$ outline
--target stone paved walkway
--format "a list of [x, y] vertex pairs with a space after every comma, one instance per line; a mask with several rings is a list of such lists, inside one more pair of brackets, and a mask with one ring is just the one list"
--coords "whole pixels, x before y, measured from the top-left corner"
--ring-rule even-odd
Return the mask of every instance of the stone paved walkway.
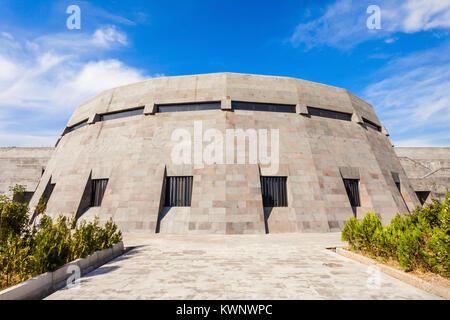
[[328, 233], [326, 234], [280, 234], [258, 235], [161, 235], [128, 234], [124, 236], [125, 246], [137, 246], [136, 248], [84, 276], [79, 287], [59, 290], [46, 299], [298, 299], [438, 299], [436, 297], [382, 273], [375, 274], [366, 266], [338, 255], [325, 248], [343, 244], [340, 241], [340, 233]]

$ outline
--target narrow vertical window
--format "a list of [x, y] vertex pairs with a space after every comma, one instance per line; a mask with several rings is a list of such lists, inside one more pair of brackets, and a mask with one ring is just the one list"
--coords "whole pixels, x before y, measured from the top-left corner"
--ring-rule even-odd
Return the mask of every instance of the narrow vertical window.
[[187, 207], [191, 206], [193, 176], [170, 176], [166, 177], [165, 186], [165, 200], [164, 202], [166, 207]]
[[101, 204], [108, 181], [108, 179], [96, 179], [92, 180], [92, 186], [90, 202], [90, 207], [94, 207], [101, 206]]
[[352, 207], [360, 207], [359, 183], [359, 179], [343, 179], [344, 184], [350, 203]]
[[409, 213], [409, 209], [403, 196], [401, 188], [401, 184], [399, 176], [399, 174], [394, 172], [391, 172], [392, 177], [395, 184], [398, 190], [403, 202], [405, 206]]
[[261, 176], [261, 188], [263, 203], [263, 207], [288, 207], [287, 200], [287, 189], [286, 187], [287, 177], [267, 177]]
[[46, 202], [47, 204], [53, 191], [55, 187], [55, 183], [51, 183], [51, 176], [49, 180], [49, 181], [41, 197], [42, 197], [42, 201]]

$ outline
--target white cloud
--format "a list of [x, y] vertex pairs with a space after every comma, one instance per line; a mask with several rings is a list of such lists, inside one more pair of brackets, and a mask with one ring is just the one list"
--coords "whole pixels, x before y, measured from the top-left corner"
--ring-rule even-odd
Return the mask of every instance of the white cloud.
[[409, 0], [407, 1], [402, 1], [403, 3], [397, 7], [398, 2], [390, 3], [384, 13], [386, 17], [389, 30], [410, 33], [421, 31], [425, 31], [440, 28], [445, 29], [450, 27], [450, 0]]
[[126, 45], [127, 43], [127, 38], [125, 34], [117, 31], [114, 27], [108, 27], [108, 28], [96, 30], [92, 38], [92, 44], [104, 47], [110, 46], [108, 45], [115, 42], [121, 43], [119, 44]]
[[38, 37], [31, 42], [27, 42], [27, 46], [31, 49], [38, 50], [42, 50], [46, 48], [56, 48], [60, 52], [76, 52], [81, 53], [92, 52], [96, 49], [101, 49], [103, 50], [115, 48], [128, 45], [128, 40], [126, 34], [120, 31], [114, 26], [105, 26], [94, 31], [93, 34], [79, 33], [69, 33], [65, 32], [56, 34], [51, 34]]
[[417, 142], [428, 145], [450, 145], [450, 58], [442, 56], [442, 52], [448, 52], [450, 46], [448, 42], [440, 47], [425, 51], [411, 54], [405, 57], [395, 59], [372, 77], [382, 79], [367, 86], [363, 93], [364, 98], [371, 102], [383, 122], [390, 132], [394, 141], [406, 145]]
[[0, 82], [12, 79], [16, 77], [18, 73], [19, 69], [16, 65], [7, 59], [1, 56], [0, 57]]
[[374, 39], [385, 38], [387, 43], [392, 42], [392, 34], [400, 32], [407, 33], [435, 30], [445, 30], [450, 28], [450, 0], [383, 0], [376, 3], [381, 9], [381, 30], [369, 30], [366, 24], [367, 18], [371, 15], [365, 12], [367, 8], [373, 1], [338, 0], [326, 8], [325, 12], [318, 18], [299, 24], [290, 38], [290, 42], [295, 46], [303, 45], [307, 51], [313, 47], [325, 45], [342, 49], [349, 49], [363, 42]]
[[[104, 58], [109, 50], [128, 44], [126, 35], [118, 31], [113, 27], [106, 27], [97, 30], [91, 34], [62, 35], [62, 34], [47, 35], [34, 39], [17, 40], [13, 35], [0, 37], [0, 146], [33, 146], [53, 146], [63, 128], [60, 124], [66, 122], [77, 105], [96, 94], [106, 89], [150, 78], [141, 70], [128, 66], [118, 59]], [[68, 46], [77, 50], [69, 50]]]
[[1, 34], [2, 36], [11, 40], [15, 39], [14, 38], [10, 33], [5, 32], [1, 32]]

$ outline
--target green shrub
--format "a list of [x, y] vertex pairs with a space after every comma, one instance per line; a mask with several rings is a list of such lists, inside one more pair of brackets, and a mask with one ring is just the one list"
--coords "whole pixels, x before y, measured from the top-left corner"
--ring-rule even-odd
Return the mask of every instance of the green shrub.
[[32, 253], [32, 257], [34, 268], [39, 274], [47, 271], [54, 271], [59, 267], [70, 261], [71, 251], [71, 231], [66, 217], [60, 215], [54, 225], [50, 217], [44, 215], [41, 219], [39, 225], [39, 231], [34, 235]]
[[[14, 201], [6, 196], [1, 195], [0, 198], [0, 243], [6, 241], [11, 233], [15, 236], [20, 237], [27, 231], [29, 222], [28, 208], [28, 204]], [[14, 195], [23, 192], [24, 187], [17, 184], [14, 188], [10, 188]]]
[[356, 240], [358, 244], [358, 249], [371, 253], [377, 252], [375, 237], [378, 229], [382, 229], [382, 225], [380, 220], [377, 215], [373, 212], [368, 212], [366, 215], [357, 226], [355, 236]]
[[419, 255], [420, 231], [416, 228], [405, 232], [400, 235], [399, 244], [397, 248], [397, 255], [400, 266], [406, 271], [410, 271], [418, 266]]
[[411, 214], [403, 215], [397, 214], [385, 228], [378, 217], [372, 212], [368, 212], [364, 218], [359, 222], [353, 217], [348, 220], [342, 231], [341, 237], [343, 241], [347, 241], [353, 249], [362, 251], [379, 257], [396, 259], [405, 271], [420, 269], [431, 271], [442, 275], [446, 277], [450, 277], [450, 203], [448, 192], [444, 201], [433, 199], [431, 203], [422, 208], [418, 206]]
[[[0, 289], [9, 286], [45, 272], [52, 271], [73, 260], [84, 257], [96, 251], [111, 247], [122, 240], [122, 235], [117, 226], [110, 218], [103, 227], [99, 226], [99, 220], [96, 216], [94, 221], [89, 223], [82, 221], [76, 225], [76, 220], [60, 215], [54, 222], [49, 216], [42, 214], [39, 222], [34, 227], [30, 226], [31, 222], [28, 213], [28, 204], [19, 203], [5, 196], [0, 196]], [[20, 186], [16, 186], [13, 192], [20, 192]], [[41, 202], [40, 210], [45, 208], [45, 203]]]
[[[30, 250], [29, 244], [26, 239], [17, 236], [12, 233], [11, 232], [0, 247], [0, 288], [3, 286], [9, 286], [12, 281], [23, 281], [29, 278], [31, 268], [29, 256]], [[11, 278], [15, 276], [15, 280]]]
[[355, 237], [356, 230], [358, 227], [358, 222], [356, 218], [355, 217], [351, 217], [347, 222], [343, 228], [342, 231], [341, 236], [341, 240], [349, 242], [349, 244], [353, 247], [357, 247], [357, 243]]

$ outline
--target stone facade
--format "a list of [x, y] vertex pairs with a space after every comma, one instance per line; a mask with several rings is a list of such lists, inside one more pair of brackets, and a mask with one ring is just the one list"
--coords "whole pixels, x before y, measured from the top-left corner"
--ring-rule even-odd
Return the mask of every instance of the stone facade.
[[424, 200], [430, 201], [431, 197], [436, 197], [441, 199], [445, 199], [445, 193], [450, 190], [450, 147], [396, 147], [394, 149], [408, 177], [413, 188], [417, 192], [425, 192], [425, 196], [429, 192], [428, 197]]
[[31, 195], [35, 190], [43, 173], [43, 171], [52, 154], [54, 148], [26, 148], [8, 147], [6, 148], [0, 148], [0, 194], [11, 196], [9, 188], [17, 184], [24, 185], [28, 194]]
[[[375, 210], [386, 224], [398, 212], [406, 212], [414, 208], [419, 202], [383, 128], [371, 105], [344, 89], [292, 78], [227, 73], [157, 78], [105, 91], [82, 104], [76, 109], [68, 123], [68, 128], [87, 120], [88, 125], [73, 131], [65, 130], [49, 162], [29, 206], [35, 206], [49, 184], [55, 185], [47, 206], [47, 213], [55, 217], [60, 213], [71, 215], [78, 213], [89, 179], [109, 179], [101, 206], [90, 208], [80, 216], [83, 220], [98, 215], [103, 222], [111, 216], [124, 231], [138, 231], [155, 232], [160, 218], [159, 229], [160, 233], [213, 233], [230, 234], [274, 232], [323, 232], [340, 230], [353, 213], [342, 179], [345, 174], [358, 175], [361, 206], [356, 208], [356, 216], [360, 219], [367, 210]], [[279, 129], [279, 168], [277, 173], [269, 172], [269, 168], [261, 163], [212, 164], [199, 168], [191, 164], [174, 164], [171, 159], [171, 153], [177, 142], [171, 139], [174, 129], [183, 128], [194, 135], [195, 123], [200, 123], [204, 132], [208, 129], [215, 129], [224, 134], [227, 129]], [[164, 208], [161, 200], [164, 176], [185, 175], [193, 176], [192, 202], [190, 207], [178, 207]], [[263, 208], [261, 192], [260, 175], [287, 176], [288, 207]], [[231, 109], [231, 101], [240, 101], [296, 105], [296, 113], [266, 112]], [[221, 102], [221, 110], [157, 113], [157, 105], [172, 103], [213, 102]], [[351, 122], [307, 115], [307, 106], [352, 114]], [[142, 115], [99, 122], [100, 114], [140, 107], [146, 107]], [[392, 177], [393, 173], [398, 175], [401, 185], [400, 194]], [[376, 130], [363, 124], [366, 120], [383, 129]], [[249, 156], [248, 145], [244, 153]]]

